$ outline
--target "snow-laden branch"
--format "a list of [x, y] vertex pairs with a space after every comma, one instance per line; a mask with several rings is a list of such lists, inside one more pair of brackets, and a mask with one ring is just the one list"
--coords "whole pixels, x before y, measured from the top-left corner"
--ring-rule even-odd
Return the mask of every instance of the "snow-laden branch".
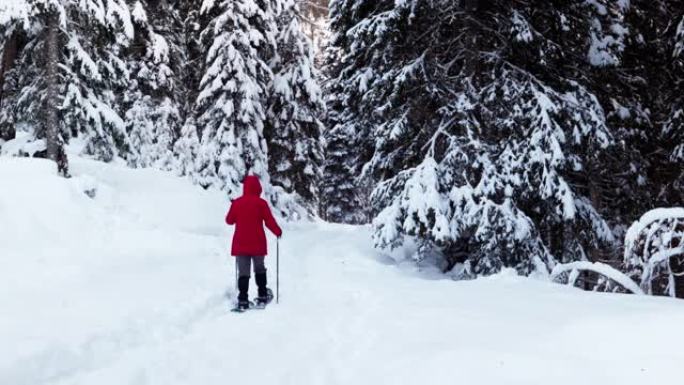
[[[674, 261], [679, 265], [680, 256], [684, 256], [684, 247], [681, 246], [684, 239], [684, 208], [675, 207], [673, 208], [660, 208], [652, 210], [646, 213], [628, 229], [625, 238], [624, 264], [630, 271], [629, 275], [633, 277], [639, 277], [641, 287], [649, 294], [657, 293], [675, 295], [673, 291], [674, 273], [671, 268], [670, 263]], [[667, 288], [658, 283], [654, 289], [654, 281], [665, 275], [669, 276]]]
[[643, 232], [649, 227], [657, 222], [664, 222], [671, 219], [678, 218], [684, 218], [684, 208], [678, 207], [672, 208], [657, 208], [646, 213], [636, 222], [629, 228], [625, 236], [625, 250], [628, 251], [632, 250], [636, 245]]
[[568, 272], [572, 274], [577, 274], [575, 272], [580, 270], [591, 271], [604, 276], [614, 281], [633, 293], [636, 294], [643, 295], [644, 293], [637, 283], [636, 283], [626, 275], [607, 264], [597, 262], [580, 261], [571, 263], [555, 265], [550, 277], [553, 282], [562, 274]]
[[684, 247], [680, 247], [678, 248], [668, 249], [657, 252], [653, 254], [648, 262], [652, 267], [660, 263], [667, 261], [672, 257], [679, 255], [684, 255]]
[[679, 24], [677, 28], [677, 32], [675, 40], [675, 48], [673, 53], [673, 57], [679, 57], [683, 52], [684, 54], [684, 17], [682, 17], [682, 19]]

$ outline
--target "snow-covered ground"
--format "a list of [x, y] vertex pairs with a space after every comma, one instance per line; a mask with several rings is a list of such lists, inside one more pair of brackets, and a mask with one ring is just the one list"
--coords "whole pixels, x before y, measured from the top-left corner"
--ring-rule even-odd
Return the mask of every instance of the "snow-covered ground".
[[[281, 245], [281, 303], [262, 311], [234, 314], [228, 311], [234, 283], [233, 260], [227, 255], [230, 231], [222, 222], [228, 202], [220, 193], [203, 191], [184, 180], [149, 170], [131, 170], [81, 159], [72, 159], [72, 180], [58, 178], [51, 163], [39, 160], [0, 158], [0, 385], [79, 384], [83, 385], [342, 384], [525, 384], [679, 384], [684, 357], [684, 302], [671, 299], [589, 293], [547, 282], [505, 274], [469, 282], [456, 282], [406, 266], [395, 266], [372, 250], [368, 228], [315, 223], [286, 225]], [[274, 279], [275, 258], [268, 259]]]

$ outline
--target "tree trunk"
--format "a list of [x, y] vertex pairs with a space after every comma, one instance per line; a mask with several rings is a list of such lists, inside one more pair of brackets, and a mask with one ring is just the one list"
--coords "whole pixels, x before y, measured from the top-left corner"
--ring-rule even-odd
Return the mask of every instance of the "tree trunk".
[[10, 70], [17, 55], [17, 37], [16, 33], [9, 38], [5, 42], [3, 49], [2, 58], [0, 64], [0, 109], [3, 103], [3, 98], [5, 86], [5, 76], [6, 72]]
[[59, 45], [59, 22], [56, 14], [53, 12], [48, 15], [47, 19], [45, 57], [45, 76], [46, 86], [45, 117], [44, 126], [47, 151], [47, 158], [56, 162], [60, 174], [64, 176], [68, 176], [68, 162], [60, 135], [58, 110], [59, 80], [58, 68], [60, 48]]
[[[14, 33], [4, 43], [2, 55], [0, 59], [0, 111], [4, 105], [3, 100], [4, 98], [6, 74], [12, 67], [18, 52], [18, 37], [16, 33]], [[12, 140], [15, 136], [15, 130], [13, 126], [8, 127], [0, 127], [0, 139], [7, 140]]]
[[[669, 263], [670, 271], [674, 279], [674, 292], [676, 298], [684, 299], [684, 252], [671, 257]], [[684, 236], [675, 236], [670, 242], [669, 248], [682, 248], [684, 245]], [[678, 219], [673, 230], [676, 234], [684, 234], [684, 224], [683, 225]]]
[[[597, 212], [600, 212], [602, 204], [602, 199], [601, 188], [599, 184], [601, 173], [599, 169], [589, 166], [590, 171], [586, 177], [587, 180], [589, 197], [592, 207], [594, 207]], [[592, 247], [588, 250], [587, 257], [592, 262], [598, 262], [602, 260], [601, 250], [597, 247]]]

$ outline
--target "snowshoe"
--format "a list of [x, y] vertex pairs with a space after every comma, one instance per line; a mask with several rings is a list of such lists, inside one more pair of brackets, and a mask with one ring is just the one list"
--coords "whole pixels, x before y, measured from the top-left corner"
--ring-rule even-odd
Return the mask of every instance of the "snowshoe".
[[255, 301], [255, 307], [258, 309], [263, 309], [273, 300], [274, 296], [272, 290], [268, 287], [266, 290], [266, 295], [257, 297]]
[[242, 313], [247, 311], [254, 307], [253, 303], [249, 301], [238, 301], [237, 305], [231, 310], [233, 312]]

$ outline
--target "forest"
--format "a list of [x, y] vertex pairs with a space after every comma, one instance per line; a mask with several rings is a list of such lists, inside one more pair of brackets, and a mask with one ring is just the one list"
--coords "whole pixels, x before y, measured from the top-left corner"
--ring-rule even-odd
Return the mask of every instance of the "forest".
[[0, 385], [452, 385], [665, 385], [682, 383], [684, 300], [684, 0], [0, 0]]
[[660, 0], [513, 0], [340, 0], [322, 1], [264, 0], [3, 0], [0, 10], [0, 153], [5, 156], [53, 159], [61, 175], [69, 178], [71, 155], [171, 172], [207, 189], [238, 195], [245, 174], [260, 176], [266, 196], [281, 217], [296, 221], [319, 218], [328, 222], [371, 225], [374, 247], [387, 252], [410, 248], [407, 258], [419, 264], [430, 264], [457, 279], [469, 279], [513, 269], [520, 275], [543, 274], [587, 289], [684, 296], [684, 113], [684, 2]]

